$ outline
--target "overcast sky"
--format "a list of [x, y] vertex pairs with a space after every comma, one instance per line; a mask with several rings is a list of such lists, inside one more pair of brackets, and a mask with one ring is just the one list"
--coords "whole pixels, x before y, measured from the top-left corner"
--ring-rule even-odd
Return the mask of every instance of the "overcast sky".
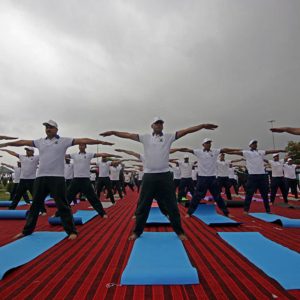
[[[51, 119], [58, 122], [60, 136], [97, 138], [99, 132], [112, 129], [133, 132], [150, 132], [150, 123], [154, 116], [159, 115], [165, 119], [165, 131], [170, 132], [201, 123], [213, 122], [220, 126], [216, 131], [195, 133], [177, 142], [173, 146], [198, 147], [205, 136], [213, 138], [215, 147], [232, 146], [246, 148], [250, 139], [257, 138], [261, 149], [273, 149], [268, 120], [276, 119], [275, 126], [299, 126], [300, 64], [300, 1], [296, 0], [183, 0], [115, 0], [111, 1], [91, 0], [36, 0], [9, 1], [1, 0], [0, 5], [0, 134], [15, 135], [23, 139], [33, 139], [45, 136], [42, 122]], [[142, 148], [138, 143], [114, 138], [105, 138], [118, 146], [141, 152]], [[284, 147], [288, 140], [297, 139], [289, 134], [276, 134], [275, 139], [276, 146]], [[109, 151], [110, 147], [100, 147], [104, 151]], [[5, 161], [10, 161], [5, 153]], [[19, 153], [24, 150], [15, 148]], [[94, 145], [89, 150], [94, 151]]]

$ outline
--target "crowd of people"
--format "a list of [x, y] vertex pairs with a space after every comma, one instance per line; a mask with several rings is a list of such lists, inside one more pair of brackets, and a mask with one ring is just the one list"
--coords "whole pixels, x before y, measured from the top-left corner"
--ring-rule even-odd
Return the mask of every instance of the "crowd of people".
[[[237, 195], [242, 185], [245, 195], [244, 214], [248, 214], [254, 193], [259, 191], [263, 200], [266, 212], [271, 213], [270, 205], [274, 203], [278, 188], [287, 203], [289, 188], [297, 199], [298, 191], [296, 172], [300, 165], [294, 164], [292, 159], [285, 150], [258, 150], [258, 141], [254, 139], [249, 142], [249, 149], [223, 148], [217, 149], [212, 147], [213, 141], [209, 138], [202, 139], [201, 148], [171, 148], [173, 142], [189, 134], [202, 130], [215, 130], [218, 126], [214, 124], [201, 124], [171, 133], [163, 133], [164, 120], [157, 116], [151, 123], [152, 132], [147, 134], [132, 133], [117, 131], [107, 131], [99, 134], [104, 137], [115, 136], [142, 143], [145, 152], [139, 153], [126, 149], [115, 149], [116, 152], [134, 157], [129, 159], [123, 159], [121, 155], [109, 153], [91, 153], [86, 151], [87, 145], [99, 144], [113, 146], [110, 142], [86, 138], [67, 138], [58, 136], [58, 124], [52, 120], [44, 122], [46, 137], [34, 140], [17, 140], [0, 144], [0, 150], [19, 159], [15, 167], [2, 161], [2, 165], [12, 169], [14, 176], [14, 182], [11, 198], [12, 202], [9, 209], [15, 209], [22, 197], [29, 203], [28, 191], [33, 198], [23, 231], [16, 238], [31, 234], [34, 231], [39, 214], [46, 215], [44, 200], [49, 193], [56, 203], [57, 209], [56, 216], [60, 216], [65, 230], [71, 240], [76, 238], [78, 234], [75, 227], [70, 204], [75, 201], [78, 194], [83, 194], [102, 218], [108, 217], [100, 201], [104, 191], [107, 198], [115, 205], [116, 192], [122, 200], [128, 187], [132, 191], [136, 189], [139, 194], [135, 216], [136, 222], [134, 230], [129, 239], [133, 240], [139, 237], [143, 232], [153, 199], [156, 199], [163, 213], [168, 216], [175, 232], [182, 241], [186, 239], [181, 223], [178, 205], [189, 193], [190, 203], [185, 217], [189, 218], [196, 211], [200, 200], [204, 199], [208, 191], [225, 216], [232, 217], [221, 194], [224, 187], [227, 200], [232, 200], [232, 187]], [[287, 132], [293, 134], [300, 134], [300, 130], [295, 127], [272, 128], [272, 132]], [[20, 154], [5, 147], [25, 147], [25, 154]], [[78, 145], [78, 153], [67, 154], [67, 148]], [[240, 159], [227, 160], [224, 155], [238, 155]], [[183, 160], [175, 158], [176, 152], [184, 152]], [[0, 139], [12, 140], [16, 137], [0, 136]], [[272, 155], [273, 159], [266, 159], [266, 155]], [[35, 149], [39, 149], [39, 154], [35, 156]], [[285, 153], [281, 160], [280, 153]], [[125, 165], [129, 160], [132, 165]], [[93, 162], [94, 157], [99, 161]], [[194, 162], [190, 156], [195, 157]]]

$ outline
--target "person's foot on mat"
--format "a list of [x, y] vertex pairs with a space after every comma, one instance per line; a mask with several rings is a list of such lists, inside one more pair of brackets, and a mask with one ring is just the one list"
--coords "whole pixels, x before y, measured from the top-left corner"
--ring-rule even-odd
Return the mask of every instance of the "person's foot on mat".
[[190, 218], [192, 216], [188, 214], [187, 215], [186, 213], [185, 218]]
[[136, 219], [136, 218], [135, 214], [133, 217], [132, 215], [132, 219]]
[[248, 215], [250, 214], [246, 211], [244, 211], [243, 213], [244, 215]]
[[77, 234], [73, 233], [71, 233], [68, 237], [69, 240], [75, 240], [77, 238]]
[[134, 233], [133, 233], [129, 236], [128, 240], [135, 240], [139, 237]]
[[227, 217], [230, 218], [234, 218], [234, 216], [230, 214], [228, 214]]
[[21, 238], [25, 236], [22, 232], [18, 234], [13, 237], [14, 240], [16, 240]]
[[102, 215], [102, 218], [108, 218], [108, 216], [109, 215], [106, 214]]
[[188, 239], [186, 235], [182, 233], [183, 234], [179, 234], [178, 237], [181, 241], [187, 240]]

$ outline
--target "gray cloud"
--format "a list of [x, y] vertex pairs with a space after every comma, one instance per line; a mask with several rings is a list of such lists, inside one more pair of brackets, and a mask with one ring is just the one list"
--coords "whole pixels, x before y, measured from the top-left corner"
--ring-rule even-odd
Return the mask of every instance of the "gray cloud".
[[[0, 130], [2, 134], [18, 135], [22, 138], [36, 138], [43, 135], [42, 121], [52, 118], [59, 122], [61, 135], [78, 137], [83, 136], [97, 137], [98, 132], [111, 129], [138, 132], [150, 131], [149, 124], [154, 115], [162, 115], [166, 120], [166, 131], [172, 131], [204, 122], [215, 122], [221, 127], [214, 132], [200, 132], [178, 141], [176, 145], [198, 146], [203, 136], [212, 136], [216, 146], [228, 146], [247, 147], [248, 140], [254, 137], [260, 140], [262, 148], [272, 148], [272, 138], [267, 121], [275, 118], [277, 125], [299, 126], [300, 62], [300, 4], [297, 0], [207, 1], [142, 1], [29, 1], [2, 1], [0, 5], [0, 95], [1, 99]], [[282, 147], [295, 136], [276, 135], [276, 145]], [[136, 143], [112, 138], [120, 146], [141, 150]]]

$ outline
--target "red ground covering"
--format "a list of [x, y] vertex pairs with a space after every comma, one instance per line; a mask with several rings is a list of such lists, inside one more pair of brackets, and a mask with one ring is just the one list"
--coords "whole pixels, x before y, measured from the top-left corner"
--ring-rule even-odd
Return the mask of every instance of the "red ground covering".
[[[107, 209], [110, 219], [104, 219], [97, 217], [84, 225], [78, 226], [79, 236], [77, 240], [73, 241], [65, 240], [50, 249], [42, 255], [27, 264], [9, 272], [0, 283], [0, 299], [134, 299], [138, 300], [149, 299], [163, 300], [182, 299], [272, 299], [300, 299], [300, 291], [286, 291], [275, 281], [267, 276], [230, 246], [217, 235], [217, 231], [258, 231], [268, 238], [293, 250], [300, 252], [300, 229], [286, 229], [243, 215], [241, 208], [233, 208], [229, 210], [237, 221], [242, 221], [244, 225], [237, 227], [209, 227], [195, 218], [186, 219], [182, 218], [183, 226], [189, 239], [183, 243], [193, 265], [197, 268], [200, 280], [200, 285], [164, 286], [119, 286], [105, 287], [109, 283], [119, 284], [121, 275], [132, 249], [133, 243], [127, 240], [134, 224], [132, 217], [136, 204], [137, 194], [129, 192], [125, 199], [117, 201], [117, 205]], [[0, 246], [10, 242], [12, 236], [18, 233], [24, 225], [24, 221], [14, 221], [0, 220]], [[281, 207], [273, 207], [273, 212], [287, 217], [300, 218], [300, 211]], [[60, 231], [61, 227], [47, 225], [47, 217], [40, 217], [38, 222], [37, 231]], [[172, 227], [148, 227], [146, 231], [171, 231]], [[263, 203], [253, 203], [250, 210], [256, 212], [263, 211]], [[74, 212], [78, 209], [86, 209], [89, 205], [86, 201], [72, 208]], [[56, 209], [48, 209], [48, 216], [52, 214]], [[180, 206], [182, 217], [185, 213], [185, 208]]]

